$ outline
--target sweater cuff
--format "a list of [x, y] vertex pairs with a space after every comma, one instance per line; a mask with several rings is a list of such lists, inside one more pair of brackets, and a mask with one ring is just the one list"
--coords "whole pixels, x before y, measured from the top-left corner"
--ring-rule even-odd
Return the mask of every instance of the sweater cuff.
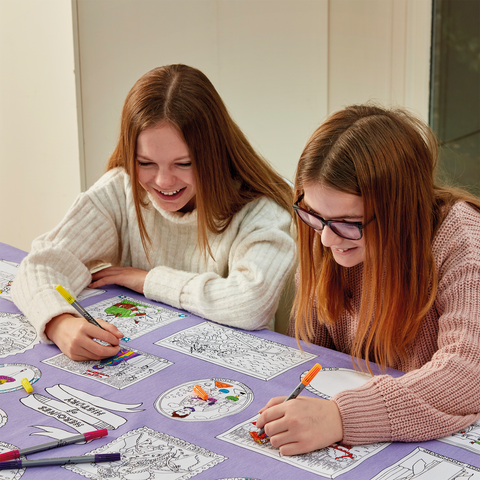
[[358, 388], [341, 392], [334, 396], [332, 399], [338, 406], [342, 418], [343, 426], [343, 438], [342, 443], [349, 445], [354, 445], [390, 441], [391, 439], [391, 429], [390, 422], [386, 406], [382, 396], [378, 390], [374, 378], [364, 385]]
[[36, 294], [31, 303], [34, 307], [27, 313], [27, 317], [32, 319], [31, 323], [34, 324], [40, 337], [40, 339], [43, 343], [54, 344], [45, 334], [45, 326], [51, 319], [61, 314], [68, 313], [78, 317], [79, 315], [77, 311], [55, 290], [46, 290]]
[[164, 303], [168, 304], [176, 308], [183, 309], [180, 297], [185, 286], [188, 282], [199, 274], [172, 269], [171, 267], [159, 266], [149, 271], [146, 277], [144, 285], [144, 294], [147, 298]]

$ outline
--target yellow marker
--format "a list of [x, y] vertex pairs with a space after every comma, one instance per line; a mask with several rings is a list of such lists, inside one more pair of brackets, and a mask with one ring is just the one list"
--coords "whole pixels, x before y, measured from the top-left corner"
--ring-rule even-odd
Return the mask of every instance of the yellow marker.
[[204, 400], [208, 400], [208, 394], [202, 389], [200, 385], [195, 385], [193, 388], [194, 393], [198, 396]]
[[33, 389], [30, 383], [27, 378], [22, 378], [21, 381], [22, 386], [23, 386], [27, 393], [29, 393], [33, 392]]
[[82, 307], [70, 293], [66, 291], [66, 289], [59, 284], [56, 289], [68, 303], [72, 305], [88, 322], [98, 327], [103, 329], [99, 323]]

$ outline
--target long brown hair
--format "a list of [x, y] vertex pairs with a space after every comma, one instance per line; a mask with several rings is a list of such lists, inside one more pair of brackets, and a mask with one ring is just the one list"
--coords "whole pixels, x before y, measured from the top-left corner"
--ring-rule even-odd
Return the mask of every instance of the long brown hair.
[[198, 223], [198, 242], [205, 253], [210, 251], [207, 238], [207, 230], [219, 234], [226, 230], [235, 214], [251, 201], [264, 195], [272, 199], [286, 209], [291, 210], [292, 190], [282, 177], [255, 151], [229, 114], [225, 105], [212, 84], [202, 72], [189, 66], [179, 64], [159, 67], [148, 72], [138, 80], [127, 95], [122, 112], [119, 138], [115, 149], [108, 162], [107, 170], [122, 166], [132, 179], [132, 189], [142, 242], [146, 253], [151, 240], [146, 230], [141, 209], [147, 206], [145, 192], [138, 181], [135, 150], [137, 138], [140, 132], [166, 121], [178, 130], [189, 149], [196, 185], [196, 204]]
[[[330, 116], [314, 133], [308, 142], [299, 160], [295, 183], [295, 192], [297, 199], [307, 185], [319, 184], [362, 197], [364, 205], [364, 219], [375, 219], [364, 229], [365, 245], [362, 292], [358, 327], [351, 351], [353, 358], [365, 359], [369, 368], [369, 356], [382, 366], [392, 366], [398, 358], [405, 357], [407, 348], [416, 336], [422, 320], [434, 302], [437, 285], [437, 276], [432, 250], [433, 238], [449, 209], [456, 201], [464, 200], [480, 208], [479, 199], [462, 190], [440, 187], [434, 183], [434, 173], [438, 156], [436, 137], [426, 124], [403, 109], [385, 109], [370, 105], [359, 105], [348, 107]], [[297, 339], [312, 340], [314, 330], [312, 311], [316, 310], [320, 322], [331, 324], [337, 321], [345, 310], [351, 311], [349, 287], [345, 268], [336, 263], [330, 250], [321, 244], [320, 236], [302, 222], [297, 222], [300, 266], [300, 282], [294, 305]]]

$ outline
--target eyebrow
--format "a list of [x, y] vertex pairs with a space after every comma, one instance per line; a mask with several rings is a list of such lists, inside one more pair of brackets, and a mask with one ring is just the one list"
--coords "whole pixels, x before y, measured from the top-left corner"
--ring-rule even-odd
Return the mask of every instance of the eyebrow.
[[[339, 215], [335, 217], [333, 217], [334, 219], [341, 218], [345, 220], [354, 220], [363, 219], [363, 215]], [[312, 212], [319, 216], [325, 220], [330, 220], [332, 219], [327, 219], [322, 216], [321, 214], [314, 210], [303, 200], [304, 204], [306, 208], [307, 209]]]
[[[135, 157], [138, 159], [146, 160], [152, 162], [153, 162], [153, 160], [145, 156], [136, 154], [135, 153]], [[181, 156], [173, 159], [173, 161], [176, 161], [188, 159], [191, 160], [190, 155], [185, 155], [187, 156]]]

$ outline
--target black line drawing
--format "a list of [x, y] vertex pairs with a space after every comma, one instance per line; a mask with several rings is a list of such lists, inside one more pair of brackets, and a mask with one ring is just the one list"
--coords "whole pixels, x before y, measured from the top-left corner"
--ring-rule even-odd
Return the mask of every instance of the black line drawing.
[[306, 454], [290, 456], [281, 456], [278, 449], [273, 447], [270, 442], [264, 443], [256, 443], [249, 432], [257, 432], [258, 430], [254, 424], [256, 416], [235, 426], [226, 432], [217, 436], [216, 438], [253, 451], [266, 455], [280, 461], [322, 476], [329, 478], [334, 478], [341, 474], [349, 471], [356, 467], [368, 458], [378, 453], [389, 445], [389, 443], [379, 443], [356, 446], [348, 446], [341, 444], [335, 444]]
[[439, 438], [438, 441], [456, 446], [480, 455], [480, 421], [479, 421], [454, 434], [447, 437]]
[[102, 319], [116, 326], [125, 335], [122, 340], [127, 342], [177, 320], [188, 317], [187, 314], [177, 312], [171, 309], [139, 300], [134, 299], [124, 295], [120, 295], [115, 297], [104, 300], [88, 307], [86, 309], [93, 317]]
[[[170, 389], [159, 396], [155, 403], [155, 409], [168, 418], [188, 422], [217, 420], [226, 416], [233, 415], [242, 411], [250, 405], [254, 398], [253, 391], [243, 383], [233, 380], [221, 378], [209, 378], [190, 381]], [[204, 400], [193, 391], [194, 385], [199, 385], [208, 396], [208, 399]]]
[[31, 385], [37, 382], [41, 377], [41, 372], [36, 366], [20, 363], [10, 363], [8, 364], [0, 364], [0, 393], [6, 393], [22, 389], [24, 388], [20, 381], [24, 378], [27, 379]]
[[73, 361], [64, 354], [60, 354], [42, 361], [42, 362], [80, 376], [86, 377], [105, 384], [120, 390], [130, 386], [164, 369], [173, 364], [173, 363], [163, 358], [131, 348], [122, 346], [118, 354], [112, 357], [99, 361]]
[[24, 315], [2, 312], [0, 312], [0, 358], [2, 358], [24, 352], [39, 343], [39, 339], [35, 329]]
[[89, 453], [94, 454], [116, 452], [120, 452], [122, 457], [119, 462], [91, 464], [77, 464], [64, 467], [88, 478], [96, 480], [111, 480], [115, 479], [124, 480], [158, 480], [162, 479], [175, 480], [186, 480], [224, 461], [225, 457], [175, 437], [153, 430], [145, 426], [128, 432], [111, 442]]
[[166, 347], [183, 353], [266, 381], [288, 370], [313, 359], [316, 355], [306, 353], [294, 348], [240, 331], [209, 322], [204, 322], [195, 326], [188, 328], [157, 342], [156, 345]]
[[413, 480], [417, 479], [426, 480], [476, 480], [480, 479], [480, 468], [475, 467], [467, 464], [436, 453], [421, 447], [417, 447], [411, 453], [389, 467], [385, 469], [375, 476], [372, 480]]

